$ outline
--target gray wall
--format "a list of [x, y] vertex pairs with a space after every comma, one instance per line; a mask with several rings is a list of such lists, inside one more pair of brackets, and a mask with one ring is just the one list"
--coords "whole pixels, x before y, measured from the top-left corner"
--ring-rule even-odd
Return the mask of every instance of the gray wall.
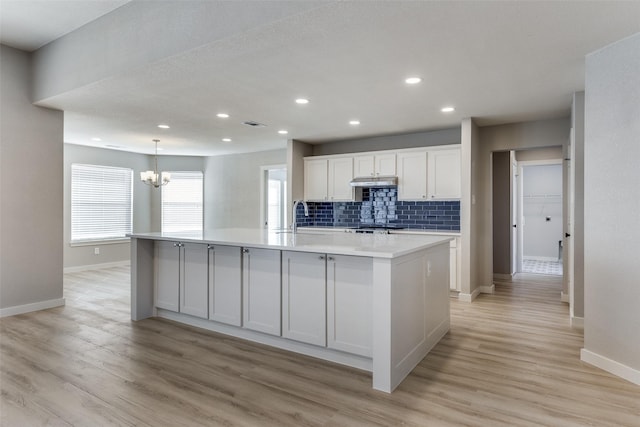
[[[64, 269], [85, 268], [93, 265], [125, 262], [130, 259], [130, 242], [71, 246], [70, 241], [71, 233], [70, 229], [71, 183], [71, 164], [76, 163], [129, 168], [133, 169], [133, 232], [141, 232], [160, 231], [160, 190], [147, 186], [139, 180], [139, 172], [153, 168], [153, 156], [114, 150], [68, 144], [64, 144], [64, 230], [63, 239]], [[203, 170], [204, 161], [202, 157], [159, 156], [158, 166], [161, 171], [178, 171]], [[100, 255], [95, 255], [94, 250], [97, 246], [100, 250]]]
[[[574, 152], [570, 164], [564, 165], [567, 167], [573, 167], [576, 178], [574, 188], [574, 228], [572, 236], [570, 238], [574, 239], [574, 288], [572, 308], [572, 316], [582, 318], [584, 317], [584, 272], [585, 268], [584, 259], [584, 195], [585, 159], [584, 161], [585, 96], [584, 92], [574, 94], [572, 106], [572, 128], [574, 131]], [[564, 208], [566, 212], [569, 208], [569, 205], [565, 197], [565, 203]], [[568, 289], [568, 283], [565, 283], [565, 288]], [[567, 227], [564, 232], [571, 231]], [[567, 184], [564, 188], [568, 188]]]
[[494, 152], [492, 162], [493, 166], [492, 173], [493, 211], [493, 274], [511, 275], [511, 157], [511, 153], [508, 151], [501, 152]]
[[[206, 157], [205, 164], [205, 228], [260, 227], [260, 167], [268, 165], [287, 164], [287, 149], [232, 155]], [[291, 184], [287, 183], [289, 189]]]
[[520, 150], [515, 152], [516, 160], [519, 161], [529, 161], [552, 160], [559, 160], [563, 159], [563, 151], [562, 147], [549, 147], [547, 148]]
[[33, 106], [30, 99], [31, 54], [1, 45], [0, 50], [0, 91], [1, 95], [0, 154], [0, 306], [3, 314], [12, 314], [7, 308], [35, 304], [40, 308], [63, 304], [62, 257], [61, 248], [63, 225], [63, 112]]
[[640, 33], [586, 56], [585, 116], [584, 249], [585, 274], [584, 279], [585, 312], [584, 321], [584, 348], [599, 359], [602, 367], [615, 370], [614, 361], [625, 366], [619, 370], [634, 376], [640, 385], [640, 253], [638, 246], [640, 239], [640, 170], [638, 164], [640, 154]]
[[457, 128], [415, 133], [390, 135], [338, 141], [322, 144], [313, 145], [313, 150], [312, 155], [326, 155], [397, 149], [422, 147], [440, 145], [460, 144], [461, 138], [461, 128]]

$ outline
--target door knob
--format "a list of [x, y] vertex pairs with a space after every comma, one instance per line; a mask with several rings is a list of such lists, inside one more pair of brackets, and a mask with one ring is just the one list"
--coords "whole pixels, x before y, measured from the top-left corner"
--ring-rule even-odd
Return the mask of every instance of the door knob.
[[571, 237], [571, 234], [569, 233], [565, 233], [565, 237], [568, 237], [566, 238]]

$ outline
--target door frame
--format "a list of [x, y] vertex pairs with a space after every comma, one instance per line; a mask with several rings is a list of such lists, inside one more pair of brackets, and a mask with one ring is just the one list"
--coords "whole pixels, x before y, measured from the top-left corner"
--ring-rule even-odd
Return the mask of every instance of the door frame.
[[[287, 171], [287, 164], [276, 164], [274, 165], [266, 165], [260, 166], [260, 217], [259, 228], [264, 229], [268, 228], [267, 219], [268, 205], [267, 207], [268, 200], [267, 196], [268, 190], [268, 171], [276, 169], [283, 169]], [[287, 200], [283, 199], [285, 223], [283, 225], [285, 228], [288, 217], [287, 212]]]

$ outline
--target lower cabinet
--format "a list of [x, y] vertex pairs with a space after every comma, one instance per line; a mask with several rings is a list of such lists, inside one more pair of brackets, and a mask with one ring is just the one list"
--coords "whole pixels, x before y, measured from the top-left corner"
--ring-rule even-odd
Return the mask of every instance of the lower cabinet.
[[294, 340], [321, 346], [326, 346], [326, 264], [327, 256], [323, 254], [313, 253], [283, 251], [282, 256], [282, 336]]
[[329, 255], [327, 263], [327, 345], [330, 348], [368, 357], [372, 357], [372, 262], [371, 258], [351, 256]]
[[461, 265], [460, 258], [461, 260], [461, 247], [460, 238], [456, 236], [450, 243], [450, 258], [449, 262], [450, 270], [449, 274], [450, 282], [450, 290], [456, 291], [460, 291]]
[[280, 250], [256, 248], [242, 248], [242, 257], [243, 327], [260, 332], [280, 336], [281, 332], [281, 254]]
[[206, 244], [186, 243], [163, 241], [156, 241], [155, 246], [155, 307], [204, 318], [208, 318], [208, 303], [207, 299], [208, 285], [208, 250]]
[[223, 323], [236, 326], [241, 326], [242, 322], [242, 291], [241, 268], [241, 248], [239, 247], [220, 245], [209, 245], [209, 251], [208, 255], [209, 263], [209, 319]]

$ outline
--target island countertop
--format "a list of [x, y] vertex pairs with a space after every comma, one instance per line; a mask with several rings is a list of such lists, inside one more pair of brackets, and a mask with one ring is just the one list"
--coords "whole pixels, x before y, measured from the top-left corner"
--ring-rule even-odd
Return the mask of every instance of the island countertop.
[[312, 252], [380, 258], [396, 258], [410, 253], [442, 244], [451, 240], [451, 236], [387, 234], [331, 233], [322, 234], [317, 232], [307, 233], [300, 229], [297, 233], [272, 231], [260, 229], [240, 228], [228, 228], [222, 229], [206, 230], [202, 232], [170, 232], [132, 233], [130, 237], [140, 239], [160, 240], [237, 246], [289, 250], [303, 252]]

